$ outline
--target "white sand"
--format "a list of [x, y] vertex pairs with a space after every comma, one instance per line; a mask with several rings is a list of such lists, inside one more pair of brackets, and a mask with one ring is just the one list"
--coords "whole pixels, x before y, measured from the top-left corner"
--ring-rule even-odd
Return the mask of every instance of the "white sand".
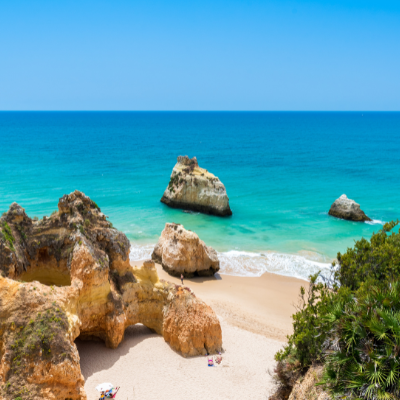
[[76, 340], [81, 359], [81, 370], [86, 381], [85, 388], [89, 400], [99, 399], [98, 392], [93, 388], [103, 382], [110, 382], [121, 387], [117, 396], [118, 400], [153, 400], [173, 399], [178, 400], [233, 399], [243, 399], [266, 400], [273, 386], [273, 381], [268, 371], [274, 368], [274, 353], [283, 346], [281, 342], [232, 326], [222, 320], [223, 340], [224, 351], [222, 365], [215, 367], [208, 367], [206, 357], [185, 358], [171, 349], [163, 338], [141, 325], [132, 326], [126, 330], [125, 339], [116, 350], [107, 349], [102, 342], [85, 342]]

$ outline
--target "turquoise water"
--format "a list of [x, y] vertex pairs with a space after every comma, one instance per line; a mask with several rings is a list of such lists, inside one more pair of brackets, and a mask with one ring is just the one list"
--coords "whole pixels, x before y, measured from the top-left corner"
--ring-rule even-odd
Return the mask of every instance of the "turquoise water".
[[[400, 218], [400, 113], [322, 113], [198, 112], [1, 112], [0, 120], [0, 211], [4, 212], [14, 200], [24, 207], [31, 217], [49, 215], [57, 206], [58, 199], [64, 194], [79, 189], [94, 199], [116, 227], [126, 233], [132, 244], [132, 260], [147, 257], [158, 238], [166, 222], [177, 222], [194, 231], [207, 243], [218, 250], [226, 273], [254, 276], [269, 271], [306, 278], [309, 272], [327, 265], [310, 262], [326, 263], [361, 237], [368, 237], [382, 226], [382, 222]], [[178, 155], [197, 156], [200, 165], [217, 175], [226, 186], [233, 216], [225, 218], [196, 214], [188, 214], [167, 207], [159, 201], [168, 183], [170, 174]], [[343, 221], [327, 216], [331, 203], [343, 193], [360, 203], [363, 210], [375, 221], [371, 224]]]

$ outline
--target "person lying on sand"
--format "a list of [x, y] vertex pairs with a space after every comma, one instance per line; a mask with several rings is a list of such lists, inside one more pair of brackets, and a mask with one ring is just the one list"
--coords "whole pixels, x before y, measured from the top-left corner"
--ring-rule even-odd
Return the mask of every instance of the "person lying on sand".
[[213, 367], [214, 366], [213, 357], [209, 358], [208, 359], [208, 365], [209, 367]]
[[220, 364], [222, 361], [222, 357], [220, 352], [218, 356], [216, 356], [215, 360], [217, 364]]

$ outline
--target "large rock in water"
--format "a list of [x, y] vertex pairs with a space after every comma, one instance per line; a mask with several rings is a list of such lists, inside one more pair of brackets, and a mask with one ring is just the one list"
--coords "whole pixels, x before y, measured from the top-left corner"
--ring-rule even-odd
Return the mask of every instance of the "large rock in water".
[[229, 199], [227, 195], [225, 187], [219, 179], [211, 173], [204, 169], [199, 167], [197, 161], [196, 157], [189, 159], [188, 156], [179, 156], [177, 163], [174, 167], [171, 176], [169, 184], [160, 201], [171, 207], [201, 212], [221, 216], [228, 216], [233, 214], [229, 206]]
[[163, 268], [170, 274], [179, 277], [182, 273], [185, 277], [202, 276], [210, 276], [216, 273], [219, 269], [219, 262], [216, 251], [212, 248], [208, 246], [200, 239], [196, 233], [186, 230], [182, 225], [173, 223], [167, 223], [155, 248], [152, 254], [152, 259], [156, 262], [161, 264]]
[[27, 399], [59, 399], [85, 400], [84, 381], [80, 370], [79, 355], [74, 342], [78, 336], [83, 339], [101, 338], [108, 347], [116, 348], [123, 339], [125, 328], [133, 324], [141, 323], [161, 334], [172, 347], [185, 355], [199, 355], [220, 350], [222, 343], [221, 327], [213, 310], [193, 294], [190, 289], [160, 280], [153, 261], [145, 262], [142, 267], [134, 268], [129, 263], [130, 244], [125, 235], [113, 228], [96, 204], [81, 192], [76, 191], [61, 198], [57, 210], [51, 217], [36, 221], [29, 218], [22, 207], [14, 202], [10, 208], [0, 219], [0, 400]]
[[353, 200], [346, 198], [348, 197], [344, 194], [338, 198], [331, 206], [329, 211], [329, 215], [339, 218], [347, 220], [356, 221], [371, 221], [371, 219], [360, 209], [360, 205]]

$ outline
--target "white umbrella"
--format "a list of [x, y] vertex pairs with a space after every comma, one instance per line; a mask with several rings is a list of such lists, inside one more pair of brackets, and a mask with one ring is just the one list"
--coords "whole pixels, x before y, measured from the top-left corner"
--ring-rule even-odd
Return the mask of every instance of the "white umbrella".
[[96, 385], [96, 390], [100, 392], [103, 392], [108, 391], [112, 389], [113, 389], [113, 385], [110, 383], [103, 383], [101, 384], [97, 386]]

